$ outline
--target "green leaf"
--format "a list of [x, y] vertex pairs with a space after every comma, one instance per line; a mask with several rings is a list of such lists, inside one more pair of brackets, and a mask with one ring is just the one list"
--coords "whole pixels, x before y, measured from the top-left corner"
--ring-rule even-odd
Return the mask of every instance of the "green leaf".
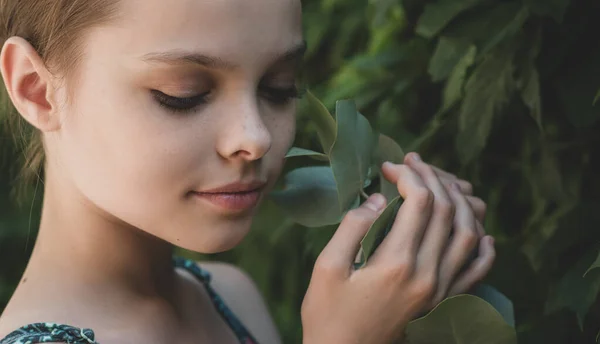
[[583, 322], [587, 314], [590, 307], [596, 299], [600, 290], [600, 272], [592, 270], [587, 274], [586, 278], [583, 277], [597, 254], [597, 251], [591, 251], [585, 253], [567, 272], [561, 279], [558, 284], [551, 291], [546, 306], [546, 313], [554, 312], [566, 308], [576, 313], [577, 318], [580, 328], [583, 329]]
[[[379, 136], [378, 145], [375, 156], [375, 163], [379, 169], [383, 163], [387, 161], [396, 164], [403, 164], [405, 155], [399, 144], [391, 138], [385, 135], [381, 134]], [[399, 195], [396, 185], [391, 183], [384, 178], [380, 171], [380, 191], [387, 199], [390, 202]]]
[[462, 162], [466, 164], [473, 160], [482, 151], [486, 144], [491, 129], [495, 114], [506, 104], [515, 87], [513, 77], [513, 64], [514, 48], [505, 46], [500, 49], [496, 49], [483, 57], [483, 61], [477, 66], [467, 82], [465, 88], [465, 97], [460, 110], [458, 126], [457, 149]]
[[310, 91], [306, 91], [306, 100], [308, 106], [306, 110], [309, 117], [316, 126], [317, 133], [324, 152], [329, 153], [335, 139], [336, 131], [336, 124], [333, 118], [327, 109], [318, 98], [316, 98]]
[[593, 101], [593, 105], [596, 105], [597, 102], [600, 98], [600, 90], [599, 90], [595, 97]]
[[592, 265], [588, 268], [584, 275], [585, 278], [591, 270], [598, 268], [600, 268], [600, 253], [599, 253], [596, 259]]
[[450, 344], [517, 344], [517, 338], [515, 329], [505, 322], [501, 315], [490, 304], [478, 297], [470, 295], [459, 295], [443, 301], [427, 315], [409, 323], [406, 328], [406, 341], [412, 343], [435, 344], [439, 343]]
[[367, 263], [368, 259], [375, 251], [389, 231], [394, 222], [395, 217], [401, 204], [401, 198], [397, 197], [391, 201], [371, 226], [369, 230], [361, 242], [361, 247], [362, 257], [360, 263], [361, 266]]
[[487, 302], [494, 307], [503, 318], [506, 323], [515, 328], [515, 322], [514, 309], [512, 301], [499, 291], [493, 287], [489, 285], [483, 284], [479, 284], [475, 289], [472, 294], [479, 297]]
[[472, 11], [465, 15], [465, 18], [452, 24], [445, 31], [445, 35], [453, 38], [464, 40], [476, 45], [479, 54], [484, 55], [501, 43], [513, 37], [520, 32], [529, 15], [528, 9], [522, 5], [521, 1], [499, 1], [492, 6], [488, 6], [479, 11]]
[[431, 76], [433, 82], [438, 82], [447, 78], [451, 73], [455, 67], [467, 53], [471, 47], [470, 43], [464, 40], [442, 36], [439, 40], [429, 63], [428, 72]]
[[329, 160], [328, 156], [322, 153], [317, 152], [310, 150], [297, 147], [292, 147], [288, 152], [285, 157], [286, 158], [305, 156], [310, 157], [316, 160], [323, 161], [327, 161]]
[[528, 50], [528, 55], [523, 68], [522, 74], [518, 80], [521, 98], [525, 104], [530, 110], [530, 114], [535, 121], [540, 131], [543, 131], [542, 120], [542, 111], [540, 83], [540, 78], [538, 70], [536, 66], [536, 60], [539, 54], [541, 46], [541, 30], [537, 30], [531, 39], [525, 40], [526, 47], [524, 48]]
[[[298, 223], [307, 227], [317, 227], [339, 223], [344, 214], [340, 209], [336, 184], [331, 168], [322, 166], [317, 167], [305, 167], [293, 170], [284, 177], [285, 189], [272, 192], [270, 196], [275, 203], [293, 220]], [[354, 198], [354, 206], [358, 206], [359, 198]]]
[[423, 13], [417, 22], [416, 33], [427, 38], [431, 38], [435, 36], [453, 19], [459, 14], [483, 1], [481, 0], [442, 0], [437, 2], [428, 4], [426, 5]]
[[477, 50], [475, 46], [472, 44], [452, 70], [444, 88], [443, 93], [443, 100], [442, 111], [447, 111], [463, 98], [463, 89], [468, 68], [472, 66], [475, 60]]
[[542, 119], [541, 115], [542, 111], [541, 106], [540, 85], [539, 78], [539, 74], [537, 70], [534, 65], [530, 65], [525, 73], [525, 82], [523, 87], [521, 91], [521, 97], [523, 101], [528, 107], [531, 115], [540, 129], [542, 129]]
[[360, 194], [367, 179], [371, 161], [371, 156], [376, 144], [377, 136], [372, 129], [368, 120], [358, 112], [353, 101], [345, 100], [337, 101], [336, 108], [336, 112], [337, 134], [329, 156], [338, 191], [340, 210], [344, 211], [349, 209]]
[[552, 18], [557, 22], [561, 23], [563, 19], [567, 8], [571, 0], [525, 0], [524, 2], [533, 13], [540, 16], [547, 16]]

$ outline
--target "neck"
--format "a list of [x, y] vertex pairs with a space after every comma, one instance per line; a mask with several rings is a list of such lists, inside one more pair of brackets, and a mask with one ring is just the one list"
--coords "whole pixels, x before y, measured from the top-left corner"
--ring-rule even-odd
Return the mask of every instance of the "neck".
[[175, 278], [171, 260], [173, 248], [170, 244], [143, 231], [119, 220], [104, 211], [85, 198], [72, 187], [60, 182], [47, 173], [42, 214], [38, 238], [27, 271], [31, 275], [51, 275], [53, 280], [76, 281], [85, 285], [91, 285], [109, 292], [116, 291], [151, 297], [165, 298], [172, 290]]

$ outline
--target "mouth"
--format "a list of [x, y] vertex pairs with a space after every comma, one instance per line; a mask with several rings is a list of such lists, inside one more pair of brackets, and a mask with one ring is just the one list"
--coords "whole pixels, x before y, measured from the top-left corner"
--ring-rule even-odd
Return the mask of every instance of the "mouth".
[[234, 183], [212, 189], [192, 192], [193, 196], [211, 204], [216, 207], [227, 212], [234, 212], [236, 213], [248, 211], [256, 207], [258, 204], [266, 184], [265, 182], [255, 181], [248, 183]]

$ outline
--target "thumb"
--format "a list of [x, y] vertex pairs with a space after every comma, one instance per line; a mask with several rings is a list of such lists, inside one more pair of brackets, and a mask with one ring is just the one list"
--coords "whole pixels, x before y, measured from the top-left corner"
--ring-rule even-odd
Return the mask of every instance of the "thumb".
[[384, 196], [380, 194], [373, 194], [359, 207], [348, 212], [344, 217], [340, 225], [330, 241], [319, 257], [318, 264], [325, 264], [330, 267], [335, 267], [345, 274], [349, 274], [353, 266], [354, 260], [359, 249], [361, 241], [386, 205], [386, 200]]

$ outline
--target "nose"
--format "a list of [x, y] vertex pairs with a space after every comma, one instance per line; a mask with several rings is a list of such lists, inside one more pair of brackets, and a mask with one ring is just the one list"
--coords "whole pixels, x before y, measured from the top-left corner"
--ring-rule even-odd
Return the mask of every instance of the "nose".
[[224, 159], [239, 159], [249, 161], [261, 159], [271, 149], [272, 138], [267, 126], [264, 121], [257, 99], [254, 97], [247, 97], [247, 99], [238, 102], [238, 105], [230, 106], [226, 111], [230, 113], [224, 117], [223, 126], [217, 144], [217, 151]]

